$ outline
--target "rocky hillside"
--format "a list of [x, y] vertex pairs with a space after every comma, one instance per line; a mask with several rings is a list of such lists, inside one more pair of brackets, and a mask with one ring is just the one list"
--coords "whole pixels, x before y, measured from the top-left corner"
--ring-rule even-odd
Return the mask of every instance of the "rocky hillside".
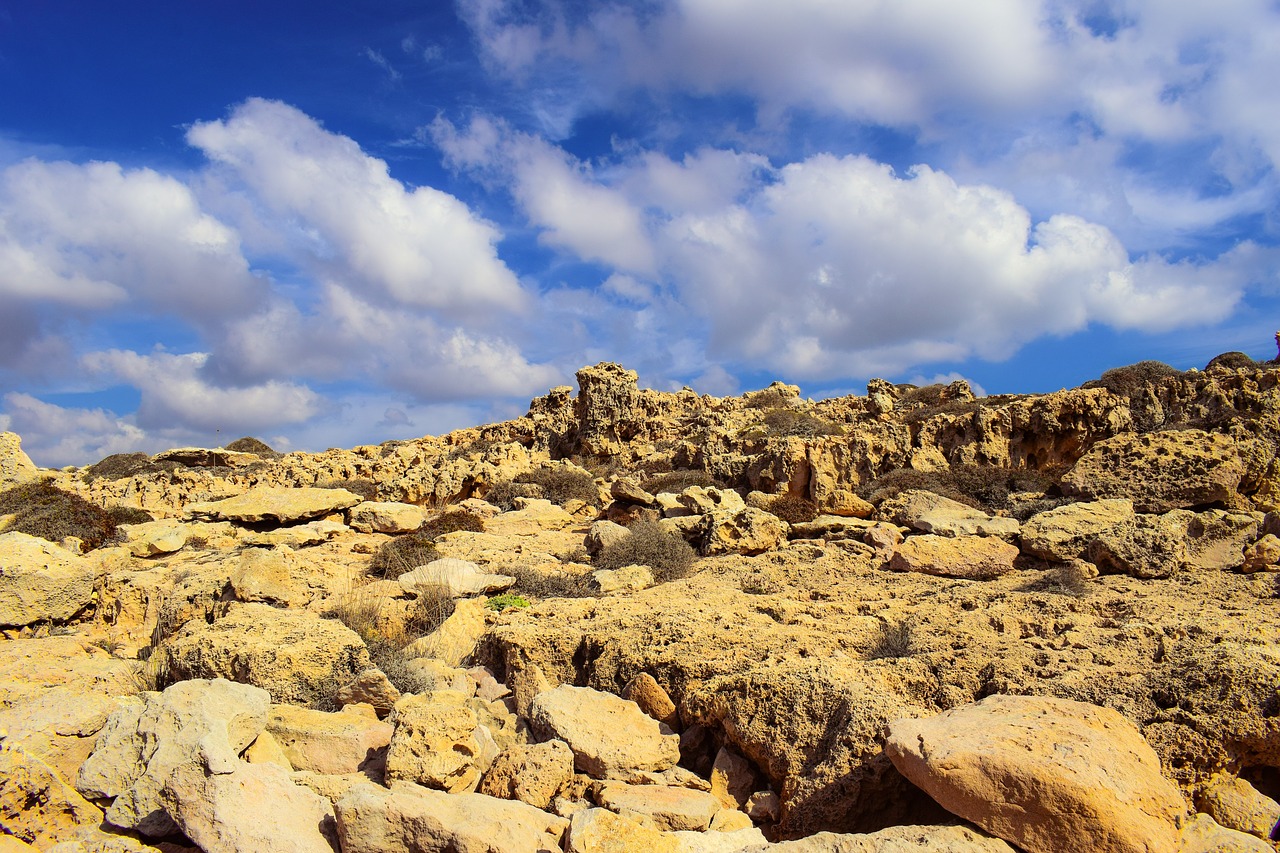
[[1229, 353], [1190, 373], [1145, 361], [1057, 394], [976, 398], [965, 383], [919, 388], [872, 380], [865, 395], [810, 403], [784, 383], [732, 398], [638, 389], [636, 374], [612, 363], [581, 369], [575, 389], [554, 388], [514, 421], [381, 446], [282, 455], [249, 438], [224, 447], [114, 456], [81, 469], [37, 470], [11, 433], [0, 436], [0, 845], [0, 851], [759, 851], [1276, 851], [1268, 836], [1280, 813], [1280, 366]]

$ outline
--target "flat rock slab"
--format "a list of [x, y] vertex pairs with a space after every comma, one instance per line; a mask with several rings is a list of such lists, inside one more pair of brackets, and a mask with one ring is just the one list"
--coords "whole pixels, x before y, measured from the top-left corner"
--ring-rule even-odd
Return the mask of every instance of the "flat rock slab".
[[361, 497], [343, 489], [256, 487], [240, 495], [214, 502], [188, 504], [185, 509], [186, 516], [194, 518], [208, 518], [243, 523], [273, 522], [282, 524], [322, 517], [351, 508], [362, 502]]
[[531, 703], [529, 715], [531, 728], [543, 739], [557, 738], [566, 742], [574, 754], [575, 768], [598, 779], [631, 770], [667, 770], [679, 761], [679, 737], [647, 715], [634, 703], [611, 694], [589, 688], [562, 685], [538, 694]]
[[900, 772], [948, 810], [1030, 853], [1066, 853], [1083, 850], [1123, 853], [1154, 853], [1176, 850], [1185, 805], [1176, 787], [1161, 775], [1158, 757], [1130, 722], [1113, 710], [1070, 700], [1042, 697], [997, 695], [926, 719], [899, 719], [891, 722], [884, 750]]
[[1101, 534], [1135, 518], [1133, 502], [1127, 499], [1117, 498], [1075, 503], [1038, 513], [1022, 524], [1021, 549], [1034, 556], [1047, 560], [1063, 562], [1072, 558], [1081, 557], [1091, 541]]
[[993, 579], [1014, 570], [1014, 561], [1020, 553], [1018, 548], [998, 538], [981, 536], [945, 536], [926, 534], [907, 537], [897, 548], [888, 564], [890, 569], [974, 580]]
[[633, 812], [649, 816], [655, 827], [664, 830], [702, 831], [707, 829], [713, 816], [723, 807], [718, 798], [711, 793], [687, 788], [656, 785], [630, 785], [622, 783], [610, 783], [601, 786], [596, 798], [599, 804], [616, 812]]
[[393, 728], [390, 724], [360, 714], [343, 712], [330, 713], [287, 705], [272, 705], [266, 729], [279, 745], [293, 769], [336, 775], [357, 772], [391, 742]]
[[847, 853], [1017, 853], [1004, 841], [968, 826], [918, 826], [908, 825], [891, 827], [877, 832], [864, 834], [843, 834], [823, 832], [802, 839], [742, 848], [741, 853]]
[[926, 490], [906, 490], [900, 495], [885, 502], [880, 509], [881, 516], [921, 532], [945, 536], [994, 536], [1010, 539], [1019, 536], [1020, 524], [1016, 519], [992, 516], [980, 510]]
[[94, 571], [88, 560], [46, 540], [19, 532], [0, 534], [0, 626], [24, 626], [47, 620], [66, 621], [87, 607], [93, 598]]

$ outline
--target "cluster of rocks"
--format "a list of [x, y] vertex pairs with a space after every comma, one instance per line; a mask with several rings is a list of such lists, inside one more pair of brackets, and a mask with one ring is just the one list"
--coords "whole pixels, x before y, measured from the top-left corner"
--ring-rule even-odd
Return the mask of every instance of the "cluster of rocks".
[[[0, 849], [78, 850], [899, 851], [1268, 851], [1280, 793], [1279, 505], [1280, 371], [1263, 367], [1169, 376], [1128, 397], [1100, 387], [980, 403], [958, 382], [922, 411], [909, 390], [873, 380], [866, 396], [809, 404], [782, 383], [737, 399], [638, 390], [634, 372], [601, 364], [579, 372], [580, 393], [555, 388], [519, 420], [412, 442], [276, 458], [195, 448], [164, 453], [165, 468], [114, 479], [36, 469], [11, 433], [0, 436], [0, 488], [42, 477], [104, 505], [144, 507], [157, 520], [124, 526], [120, 543], [91, 551], [0, 530]], [[1021, 495], [1050, 507], [1015, 518], [912, 487], [868, 503], [857, 491], [890, 470], [940, 471], [968, 464], [1056, 471], [1061, 496]], [[701, 559], [688, 579], [657, 585], [649, 565], [602, 571], [589, 562], [646, 521], [691, 544]], [[365, 574], [367, 558], [392, 538], [420, 530], [445, 504], [484, 519], [483, 527], [436, 536], [434, 560], [379, 581]], [[602, 461], [595, 502], [518, 498], [507, 512], [480, 499], [490, 487], [542, 465], [577, 472]], [[643, 471], [690, 467], [726, 485], [645, 490]], [[427, 634], [406, 633], [416, 608], [436, 597], [455, 600]], [[790, 524], [771, 511], [780, 497], [805, 498], [817, 515]], [[378, 500], [316, 484], [361, 478], [376, 485]], [[506, 589], [535, 599], [500, 611], [485, 602]], [[806, 423], [802, 434], [769, 433], [768, 423]], [[1133, 432], [1134, 420], [1177, 428]]]

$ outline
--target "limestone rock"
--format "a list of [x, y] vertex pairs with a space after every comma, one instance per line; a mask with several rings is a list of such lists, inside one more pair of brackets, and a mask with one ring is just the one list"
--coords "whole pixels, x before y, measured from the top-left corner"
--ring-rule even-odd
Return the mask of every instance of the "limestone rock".
[[444, 693], [430, 693], [419, 695], [406, 695], [398, 701], [388, 720], [394, 727], [386, 760], [386, 776], [388, 780], [401, 780], [452, 793], [474, 791], [485, 767], [481, 763], [481, 744], [477, 737], [479, 722], [475, 713], [463, 704], [444, 700]]
[[367, 649], [358, 635], [336, 620], [324, 619], [307, 612], [279, 610], [262, 604], [234, 604], [226, 615], [210, 625], [198, 619], [188, 623], [161, 649], [173, 679], [224, 678], [239, 680], [269, 690], [273, 702], [309, 705], [322, 698], [330, 698], [334, 691], [370, 667]]
[[592, 572], [592, 578], [596, 588], [602, 595], [607, 595], [620, 592], [632, 592], [645, 589], [654, 585], [653, 571], [647, 566], [633, 565], [614, 570], [603, 569]]
[[1252, 573], [1265, 570], [1276, 570], [1280, 565], [1280, 538], [1271, 533], [1267, 533], [1244, 550], [1241, 570], [1245, 573]]
[[190, 530], [189, 526], [176, 519], [159, 519], [161, 520], [121, 526], [127, 537], [127, 546], [132, 556], [144, 558], [176, 552], [185, 546]]
[[589, 528], [584, 541], [584, 545], [588, 553], [593, 556], [597, 555], [607, 547], [626, 537], [628, 533], [628, 529], [622, 525], [606, 520], [601, 520], [593, 523]]
[[1162, 513], [1172, 509], [1214, 504], [1235, 506], [1241, 501], [1237, 490], [1246, 472], [1240, 449], [1229, 436], [1197, 430], [1171, 430], [1144, 434], [1126, 433], [1095, 443], [1062, 480], [1063, 489], [1083, 499], [1112, 498], [1129, 498], [1139, 512]]
[[21, 451], [21, 439], [16, 433], [0, 431], [0, 489], [5, 489], [38, 479], [39, 471], [25, 452]]
[[436, 630], [406, 647], [405, 652], [410, 657], [433, 657], [453, 667], [461, 666], [471, 658], [479, 641], [486, 631], [486, 619], [487, 611], [483, 602], [476, 599], [465, 599], [457, 602], [453, 612]]
[[299, 558], [287, 547], [269, 549], [257, 548], [247, 549], [233, 559], [230, 583], [238, 601], [249, 603], [262, 603], [288, 607], [304, 604], [306, 597], [295, 578], [300, 577]]
[[376, 668], [371, 668], [363, 671], [351, 682], [338, 690], [334, 698], [339, 705], [366, 703], [373, 707], [380, 716], [388, 714], [401, 694], [382, 671]]
[[273, 522], [283, 524], [323, 517], [345, 510], [362, 502], [361, 497], [343, 489], [326, 489], [310, 487], [286, 488], [259, 486], [238, 495], [218, 501], [188, 504], [184, 510], [188, 518], [208, 518], [243, 523]]
[[240, 853], [252, 850], [285, 853], [332, 853], [332, 809], [329, 802], [306, 788], [294, 784], [286, 770], [272, 764], [253, 765], [241, 762], [212, 771], [196, 761], [179, 765], [166, 780], [160, 796], [165, 808], [184, 835], [206, 853]]
[[298, 549], [321, 544], [331, 540], [350, 529], [342, 522], [325, 519], [319, 519], [302, 524], [296, 524], [286, 527], [267, 530], [248, 531], [241, 534], [241, 540], [245, 545], [253, 547], [272, 548], [281, 546]]
[[950, 537], [928, 534], [907, 537], [894, 553], [888, 564], [890, 569], [974, 580], [990, 580], [1014, 570], [1014, 561], [1020, 553], [1017, 547], [997, 538], [969, 535]]
[[942, 826], [917, 826], [908, 825], [892, 827], [869, 834], [841, 834], [822, 832], [802, 839], [744, 848], [742, 853], [841, 853], [1015, 853], [1014, 849], [1001, 839], [992, 837], [971, 827], [958, 825]]
[[200, 467], [240, 467], [260, 462], [261, 458], [257, 453], [233, 451], [222, 448], [208, 448], [186, 447], [165, 450], [152, 457], [152, 462], [172, 462], [182, 466], [191, 468]]
[[711, 776], [711, 791], [725, 808], [738, 809], [745, 807], [755, 788], [756, 774], [749, 761], [728, 747], [722, 747], [718, 752], [714, 761]]
[[1018, 537], [1020, 526], [1016, 519], [996, 517], [961, 503], [925, 490], [914, 489], [906, 491], [882, 503], [878, 511], [879, 517], [922, 532], [943, 536], [990, 536], [1011, 539]]
[[50, 845], [79, 826], [96, 826], [102, 821], [102, 811], [86, 800], [53, 769], [38, 758], [5, 741], [0, 741], [0, 837], [11, 835], [40, 848]]
[[468, 699], [477, 691], [475, 680], [468, 675], [467, 671], [430, 657], [422, 657], [409, 660], [407, 667], [414, 679], [418, 692], [437, 691], [446, 690], [465, 694]]
[[679, 759], [679, 737], [664, 733], [658, 722], [641, 711], [637, 705], [610, 694], [588, 688], [562, 685], [534, 696], [529, 713], [530, 727], [543, 739], [557, 738], [566, 742], [574, 754], [575, 768], [596, 778], [606, 778], [615, 773], [631, 770], [665, 770], [675, 765]]
[[292, 764], [278, 742], [269, 732], [264, 730], [244, 752], [242, 758], [250, 764], [274, 764], [290, 772], [294, 771]]
[[620, 449], [620, 445], [634, 437], [643, 426], [643, 415], [636, 412], [640, 395], [637, 387], [638, 373], [612, 363], [601, 363], [591, 367], [584, 367], [575, 374], [580, 390], [574, 407], [577, 420], [576, 444], [584, 454], [597, 456], [612, 454]]
[[1236, 570], [1243, 566], [1245, 548], [1254, 543], [1258, 536], [1258, 523], [1252, 516], [1241, 513], [1232, 513], [1219, 510], [1211, 510], [1198, 513], [1188, 519], [1186, 526], [1187, 567], [1191, 569], [1208, 570]]
[[1119, 498], [1075, 503], [1038, 513], [1023, 523], [1021, 533], [1021, 549], [1034, 556], [1051, 561], [1064, 561], [1082, 556], [1089, 543], [1099, 535], [1125, 523], [1132, 522], [1135, 517], [1133, 502], [1125, 498]]
[[1063, 853], [1078, 850], [1150, 852], [1175, 849], [1185, 807], [1177, 789], [1160, 774], [1160, 761], [1132, 724], [1111, 709], [1063, 699], [994, 695], [975, 704], [962, 706], [927, 719], [899, 719], [890, 724], [885, 750], [899, 771], [953, 813], [1032, 853]]
[[694, 515], [704, 515], [711, 512], [718, 511], [734, 513], [747, 508], [743, 499], [736, 491], [713, 487], [691, 486], [682, 491], [679, 497], [680, 503]]
[[94, 572], [86, 559], [46, 540], [16, 531], [0, 534], [0, 626], [24, 626], [47, 620], [64, 621], [71, 619], [91, 603], [94, 592]]
[[1280, 803], [1260, 792], [1246, 781], [1233, 776], [1217, 775], [1196, 799], [1197, 807], [1209, 815], [1221, 826], [1256, 836], [1265, 839], [1280, 817]]
[[431, 851], [484, 851], [488, 853], [561, 853], [561, 839], [569, 823], [564, 819], [520, 802], [467, 793], [453, 795], [402, 782], [392, 782], [389, 791], [371, 785], [356, 787], [335, 806], [338, 836], [343, 853], [383, 853], [390, 850]]
[[1273, 853], [1274, 849], [1270, 844], [1254, 836], [1220, 826], [1208, 814], [1198, 814], [1193, 816], [1183, 828], [1177, 853]]
[[611, 853], [625, 851], [645, 851], [649, 853], [685, 853], [686, 849], [676, 837], [655, 828], [651, 828], [602, 808], [591, 808], [574, 814], [570, 822], [565, 850], [569, 853]]
[[145, 706], [129, 706], [113, 714], [99, 737], [95, 751], [81, 767], [74, 786], [86, 798], [115, 798], [106, 813], [107, 822], [151, 836], [165, 836], [176, 827], [160, 796], [164, 783], [178, 766], [196, 762], [211, 773], [228, 773], [241, 763], [237, 756], [257, 738], [266, 725], [270, 697], [263, 689], [220, 679], [180, 681], [161, 693], [146, 694]]
[[631, 812], [647, 816], [656, 828], [666, 830], [704, 831], [708, 828], [712, 817], [723, 807], [714, 794], [687, 788], [656, 785], [632, 785], [611, 782], [601, 785], [597, 795], [598, 804], [613, 811], [623, 813]]
[[509, 588], [516, 582], [514, 577], [482, 572], [475, 563], [465, 560], [448, 557], [432, 561], [400, 576], [399, 583], [406, 592], [413, 594], [420, 592], [442, 589], [451, 597], [457, 597], [500, 592]]
[[694, 533], [701, 555], [741, 554], [752, 555], [776, 549], [787, 537], [787, 524], [770, 513], [759, 509], [745, 507], [736, 511], [715, 510], [704, 514]]
[[502, 753], [487, 770], [478, 789], [479, 793], [501, 798], [518, 800], [541, 809], [548, 809], [558, 790], [573, 777], [573, 753], [563, 741], [553, 740], [545, 743], [526, 745], [514, 745]]
[[266, 729], [278, 743], [293, 769], [336, 775], [361, 771], [367, 764], [380, 760], [381, 751], [391, 743], [393, 728], [390, 724], [351, 713], [330, 713], [274, 703], [270, 710]]
[[424, 523], [426, 517], [422, 508], [415, 505], [398, 502], [383, 502], [365, 501], [353, 507], [349, 512], [348, 523], [351, 528], [360, 532], [394, 534], [407, 533], [418, 529]]
[[641, 710], [651, 717], [667, 725], [674, 730], [678, 728], [679, 721], [677, 708], [667, 692], [649, 673], [642, 672], [629, 681], [622, 691], [622, 698], [636, 703]]
[[647, 506], [655, 504], [655, 497], [643, 489], [634, 480], [624, 477], [614, 481], [610, 488], [610, 495], [614, 500], [637, 505]]
[[822, 502], [820, 509], [822, 513], [834, 516], [866, 519], [874, 515], [875, 507], [852, 492], [846, 489], [835, 489]]
[[1101, 533], [1091, 541], [1084, 554], [1085, 559], [1097, 566], [1101, 573], [1117, 573], [1145, 579], [1169, 577], [1184, 567], [1187, 561], [1186, 523], [1173, 512], [1162, 516], [1137, 515], [1133, 521], [1123, 523]]

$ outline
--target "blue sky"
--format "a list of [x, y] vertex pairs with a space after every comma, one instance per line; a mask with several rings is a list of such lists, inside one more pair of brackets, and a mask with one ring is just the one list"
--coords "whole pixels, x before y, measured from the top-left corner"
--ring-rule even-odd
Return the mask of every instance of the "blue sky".
[[1273, 358], [1279, 300], [1280, 8], [1275, 2], [948, 0], [724, 0], [188, 3], [32, 0], [0, 6], [0, 427], [18, 432], [39, 465], [87, 464], [110, 453], [223, 443], [249, 433], [283, 450], [357, 446], [510, 417], [583, 365], [613, 359], [639, 371], [643, 386], [731, 395], [783, 378], [813, 397], [863, 392], [870, 376], [920, 383], [964, 377], [988, 393], [1043, 392], [1076, 385], [1110, 367], [1152, 357], [1188, 369], [1227, 349]]

